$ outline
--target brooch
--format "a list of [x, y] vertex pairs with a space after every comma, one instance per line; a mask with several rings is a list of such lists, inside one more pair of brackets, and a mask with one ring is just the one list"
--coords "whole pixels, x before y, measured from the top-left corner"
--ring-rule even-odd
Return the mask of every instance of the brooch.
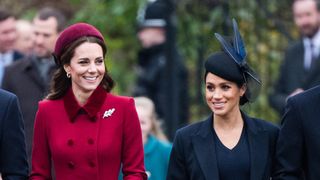
[[103, 118], [106, 118], [111, 116], [115, 110], [115, 108], [111, 108], [113, 109], [106, 110], [104, 113]]

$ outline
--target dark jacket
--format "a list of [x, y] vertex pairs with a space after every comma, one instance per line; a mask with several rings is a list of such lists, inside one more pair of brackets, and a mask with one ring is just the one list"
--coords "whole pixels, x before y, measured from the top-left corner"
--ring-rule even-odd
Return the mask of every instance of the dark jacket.
[[279, 77], [275, 85], [274, 90], [272, 94], [270, 94], [269, 99], [270, 105], [282, 115], [283, 114], [286, 102], [286, 98], [295, 90], [298, 88], [301, 88], [305, 90], [320, 84], [320, 60], [319, 56], [315, 63], [310, 70], [306, 71], [304, 67], [304, 47], [303, 42], [304, 41], [300, 40], [288, 48], [285, 54], [285, 58], [281, 66]]
[[319, 120], [320, 114], [319, 108], [320, 102], [320, 85], [305, 92], [290, 98], [289, 98], [285, 113], [283, 117], [277, 148], [277, 159], [279, 163], [277, 169], [277, 179], [286, 180], [298, 180], [302, 179], [309, 180], [320, 180], [320, 173], [319, 169], [320, 165], [320, 118]]
[[188, 122], [188, 78], [187, 71], [183, 63], [180, 55], [175, 50], [175, 60], [176, 64], [174, 73], [176, 79], [174, 88], [176, 88], [177, 102], [175, 101], [178, 107], [175, 111], [178, 117], [179, 122], [173, 122], [169, 117], [168, 103], [173, 103], [168, 101], [168, 85], [169, 79], [166, 66], [166, 58], [165, 49], [164, 45], [159, 45], [147, 49], [143, 49], [139, 54], [139, 60], [137, 80], [134, 91], [133, 96], [146, 96], [153, 100], [155, 104], [157, 113], [159, 117], [165, 121], [165, 128], [170, 139], [173, 139], [174, 134], [177, 129]]
[[25, 140], [23, 128], [23, 121], [17, 98], [16, 96], [10, 93], [0, 89], [0, 169], [1, 175], [3, 180], [20, 180], [27, 179], [28, 175], [28, 168], [27, 157], [26, 153]]
[[[49, 87], [49, 80], [43, 80], [34, 62], [33, 56], [29, 58], [25, 58], [10, 65], [6, 67], [4, 76], [3, 80], [3, 84], [2, 88], [15, 94], [16, 94], [19, 100], [21, 107], [22, 114], [24, 119], [27, 152], [29, 164], [31, 161], [31, 156], [32, 142], [34, 123], [35, 115], [38, 108], [38, 102], [44, 98], [47, 94]], [[48, 75], [50, 78], [56, 66], [53, 65], [50, 70]]]
[[[213, 133], [213, 120], [211, 115], [207, 120], [188, 126], [177, 131], [172, 150], [169, 164], [167, 180], [219, 180], [219, 177], [217, 163], [217, 159], [215, 151], [215, 145]], [[250, 165], [250, 172], [251, 180], [269, 180], [272, 175], [275, 156], [276, 141], [278, 136], [278, 128], [268, 122], [257, 119], [251, 118], [243, 114], [247, 130], [251, 162]]]

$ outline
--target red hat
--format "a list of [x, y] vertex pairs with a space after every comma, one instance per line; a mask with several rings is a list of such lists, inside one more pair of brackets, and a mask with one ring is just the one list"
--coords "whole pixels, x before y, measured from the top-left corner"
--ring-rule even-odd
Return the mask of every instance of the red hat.
[[96, 37], [101, 40], [104, 41], [104, 39], [101, 33], [93, 26], [89, 24], [85, 23], [76, 23], [66, 28], [66, 29], [62, 31], [57, 40], [55, 46], [54, 53], [55, 57], [60, 57], [63, 50], [68, 45], [72, 42], [82, 37], [87, 36], [92, 36]]

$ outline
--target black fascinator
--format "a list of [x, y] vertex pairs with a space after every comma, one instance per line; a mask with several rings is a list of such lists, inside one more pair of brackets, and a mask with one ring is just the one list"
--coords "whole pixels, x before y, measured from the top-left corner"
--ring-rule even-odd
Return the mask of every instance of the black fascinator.
[[261, 87], [261, 81], [258, 75], [251, 69], [247, 63], [246, 58], [247, 53], [245, 47], [245, 45], [240, 34], [237, 23], [234, 18], [232, 21], [233, 23], [233, 28], [234, 34], [232, 39], [231, 42], [219, 34], [215, 32], [215, 37], [217, 38], [221, 45], [225, 53], [236, 63], [239, 68], [247, 87], [247, 91], [246, 91], [245, 95], [248, 101], [252, 102], [258, 95], [260, 91]]

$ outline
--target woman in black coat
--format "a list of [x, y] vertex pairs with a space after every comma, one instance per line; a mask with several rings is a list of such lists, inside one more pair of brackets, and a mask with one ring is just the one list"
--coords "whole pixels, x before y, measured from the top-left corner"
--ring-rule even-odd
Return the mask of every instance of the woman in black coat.
[[260, 81], [246, 63], [245, 58], [246, 54], [242, 40], [237, 28], [237, 23], [233, 21], [235, 35], [232, 45], [217, 34], [215, 35], [223, 47], [224, 51], [212, 54], [205, 62], [205, 99], [212, 113], [205, 121], [199, 122], [180, 129], [176, 133], [171, 154], [168, 171], [167, 180], [229, 180], [233, 179], [242, 180], [268, 180], [272, 177], [275, 152], [275, 146], [279, 128], [265, 121], [250, 117], [240, 110], [240, 106], [250, 101], [252, 101], [256, 94], [256, 89], [260, 88]]

